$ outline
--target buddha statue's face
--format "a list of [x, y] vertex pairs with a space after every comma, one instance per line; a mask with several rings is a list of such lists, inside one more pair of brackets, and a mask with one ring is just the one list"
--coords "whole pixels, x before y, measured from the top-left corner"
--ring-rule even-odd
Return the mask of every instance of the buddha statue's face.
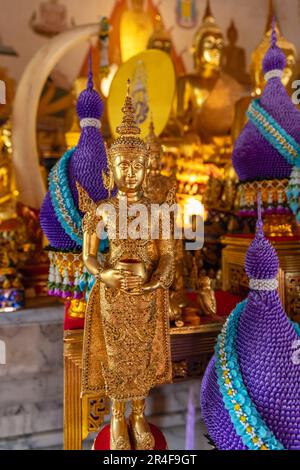
[[220, 70], [222, 54], [224, 46], [224, 41], [223, 37], [221, 33], [208, 33], [203, 36], [199, 42], [199, 45], [195, 52], [194, 56], [195, 68], [197, 71], [201, 71], [207, 74], [213, 73]]
[[125, 193], [134, 193], [138, 192], [141, 188], [143, 183], [146, 171], [146, 158], [142, 155], [124, 155], [120, 152], [119, 156], [116, 156], [113, 164], [113, 172], [115, 183], [118, 189], [119, 190]]

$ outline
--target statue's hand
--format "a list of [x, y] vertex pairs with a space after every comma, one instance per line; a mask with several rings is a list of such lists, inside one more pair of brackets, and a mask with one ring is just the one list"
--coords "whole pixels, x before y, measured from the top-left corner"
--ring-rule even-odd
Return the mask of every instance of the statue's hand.
[[106, 269], [101, 272], [100, 277], [101, 281], [108, 287], [119, 289], [121, 288], [121, 282], [124, 278], [124, 272], [121, 271], [116, 269], [112, 269], [108, 268], [110, 269]]
[[131, 292], [129, 291], [140, 289], [142, 284], [142, 278], [139, 276], [127, 271], [122, 271], [124, 275], [124, 276], [121, 281], [121, 289], [127, 291]]
[[152, 279], [149, 283], [145, 284], [142, 288], [142, 292], [147, 293], [152, 292], [157, 289], [161, 287], [160, 283], [158, 279]]

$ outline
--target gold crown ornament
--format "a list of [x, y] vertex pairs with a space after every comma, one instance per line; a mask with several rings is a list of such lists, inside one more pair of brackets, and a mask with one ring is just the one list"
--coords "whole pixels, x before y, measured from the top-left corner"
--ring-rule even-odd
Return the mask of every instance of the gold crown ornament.
[[130, 90], [131, 81], [128, 78], [127, 83], [127, 91], [124, 105], [122, 108], [123, 116], [121, 124], [117, 126], [116, 131], [119, 136], [113, 142], [109, 148], [106, 146], [109, 170], [107, 175], [103, 170], [102, 172], [102, 176], [105, 188], [108, 190], [110, 195], [114, 187], [113, 171], [112, 170], [114, 158], [120, 155], [126, 155], [126, 154], [132, 158], [140, 158], [141, 156], [145, 158], [147, 164], [148, 164], [149, 154], [149, 147], [139, 136], [141, 131], [136, 122], [135, 117], [135, 109], [133, 105]]

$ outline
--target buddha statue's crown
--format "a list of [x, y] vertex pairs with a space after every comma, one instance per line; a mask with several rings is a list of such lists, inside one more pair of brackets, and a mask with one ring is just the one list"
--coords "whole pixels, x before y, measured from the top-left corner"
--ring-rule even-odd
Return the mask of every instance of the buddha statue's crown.
[[194, 44], [193, 48], [196, 52], [199, 48], [200, 43], [203, 37], [210, 34], [213, 35], [219, 35], [223, 36], [222, 30], [221, 29], [216, 22], [215, 18], [212, 13], [209, 0], [207, 0], [206, 7], [201, 25], [197, 31], [194, 37]]
[[147, 143], [149, 147], [149, 151], [150, 155], [156, 156], [160, 156], [161, 152], [161, 145], [160, 141], [158, 137], [155, 133], [155, 129], [153, 120], [152, 116], [151, 119], [149, 127], [149, 132], [146, 138], [146, 143]]
[[132, 156], [148, 155], [148, 147], [145, 143], [139, 136], [141, 131], [136, 122], [135, 114], [135, 110], [130, 92], [130, 79], [127, 82], [127, 92], [124, 105], [122, 108], [123, 116], [121, 124], [116, 128], [116, 132], [120, 135], [112, 144], [108, 151], [110, 157], [114, 157], [120, 154], [120, 152], [128, 151], [131, 157]]
[[172, 43], [170, 34], [165, 28], [162, 21], [161, 15], [157, 14], [155, 18], [155, 21], [154, 30], [152, 34], [149, 39], [147, 47], [149, 49], [161, 49], [165, 50], [168, 49], [168, 50], [172, 48]]

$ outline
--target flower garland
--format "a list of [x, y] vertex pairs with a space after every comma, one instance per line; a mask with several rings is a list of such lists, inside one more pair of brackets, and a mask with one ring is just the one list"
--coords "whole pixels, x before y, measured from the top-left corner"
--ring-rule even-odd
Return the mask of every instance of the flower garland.
[[244, 445], [250, 450], [284, 450], [283, 445], [277, 440], [260, 415], [255, 405], [251, 400], [244, 384], [239, 364], [235, 346], [239, 319], [245, 308], [247, 299], [237, 305], [227, 320], [218, 339], [216, 347], [216, 370], [218, 383], [225, 407], [228, 411], [236, 432], [241, 438]]
[[67, 151], [50, 172], [49, 179], [49, 190], [51, 199], [57, 218], [67, 234], [80, 246], [82, 246], [82, 240], [83, 236], [82, 227], [82, 218], [78, 210], [75, 206], [68, 180], [68, 167], [69, 161], [73, 154], [76, 147], [74, 147]]

